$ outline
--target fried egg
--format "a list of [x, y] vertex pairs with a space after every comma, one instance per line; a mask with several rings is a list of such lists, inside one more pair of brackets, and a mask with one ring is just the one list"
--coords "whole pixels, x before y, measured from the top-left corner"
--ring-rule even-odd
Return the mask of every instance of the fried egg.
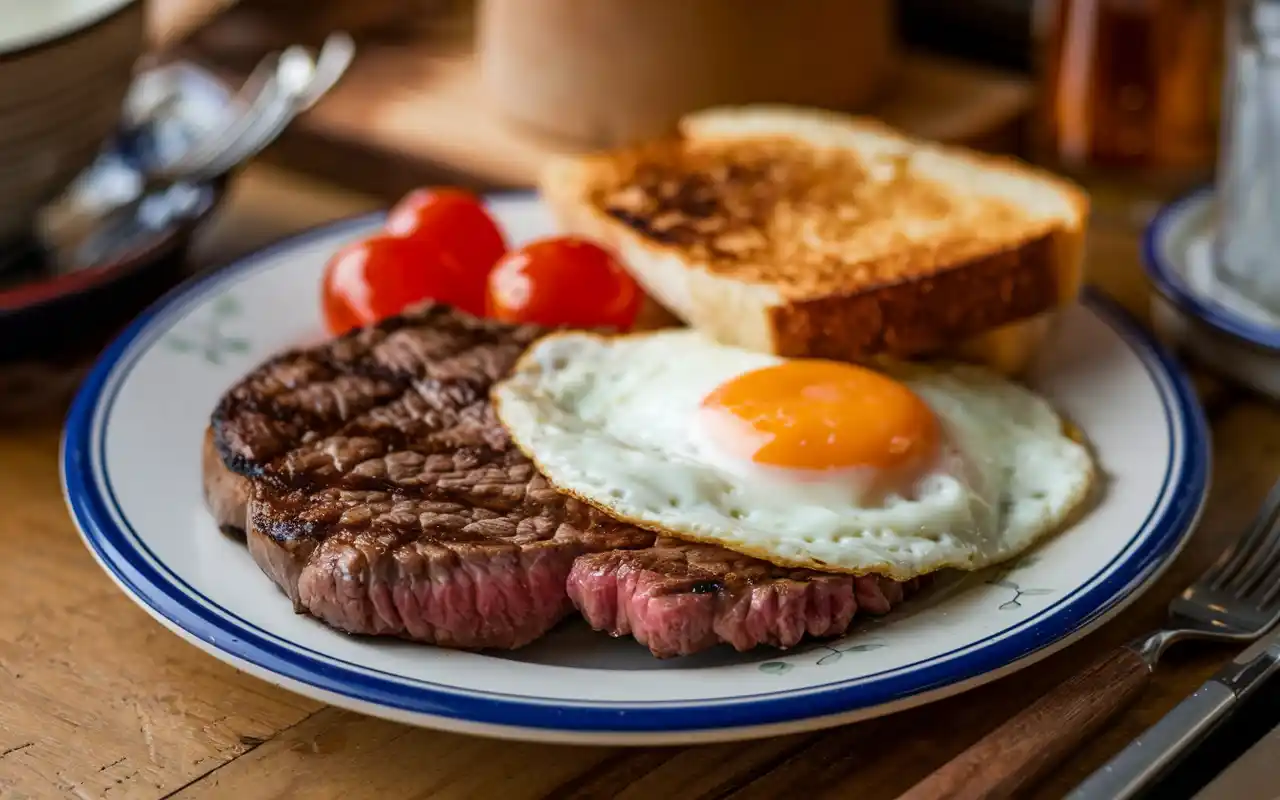
[[586, 333], [555, 334], [537, 341], [492, 393], [496, 409], [509, 434], [555, 487], [628, 522], [686, 540], [712, 543], [779, 564], [857, 574], [876, 573], [902, 581], [946, 567], [973, 570], [1009, 559], [1062, 525], [1087, 496], [1095, 472], [1089, 450], [1065, 432], [1064, 422], [1043, 398], [982, 368], [965, 365], [898, 367], [890, 374], [855, 365], [815, 359], [788, 359], [719, 345], [690, 329], [610, 337]]

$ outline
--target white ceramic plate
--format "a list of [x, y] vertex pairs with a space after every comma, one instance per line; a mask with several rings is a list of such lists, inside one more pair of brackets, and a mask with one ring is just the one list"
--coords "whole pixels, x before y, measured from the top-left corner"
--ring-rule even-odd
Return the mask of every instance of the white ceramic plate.
[[[298, 615], [240, 545], [219, 532], [201, 503], [200, 445], [210, 411], [222, 391], [259, 361], [282, 348], [321, 339], [317, 286], [325, 260], [341, 244], [379, 224], [375, 215], [324, 227], [278, 245], [169, 295], [143, 316], [104, 354], [71, 410], [64, 444], [63, 473], [68, 502], [92, 552], [121, 587], [164, 625], [211, 654], [264, 679], [337, 705], [402, 721], [453, 730], [548, 741], [647, 744], [726, 740], [818, 728], [878, 715], [963, 691], [1040, 659], [1100, 624], [1134, 598], [1172, 560], [1196, 519], [1207, 489], [1209, 451], [1205, 421], [1188, 383], [1173, 362], [1119, 310], [1094, 295], [1068, 313], [1036, 366], [1031, 383], [1089, 433], [1106, 479], [1102, 495], [1083, 521], [1030, 554], [998, 571], [943, 582], [886, 619], [868, 621], [842, 640], [740, 655], [724, 649], [672, 661], [655, 661], [642, 646], [591, 632], [580, 622], [568, 622], [543, 640], [517, 652], [479, 654], [343, 635]], [[494, 198], [491, 206], [515, 242], [549, 232], [551, 222], [538, 202], [525, 195]]]

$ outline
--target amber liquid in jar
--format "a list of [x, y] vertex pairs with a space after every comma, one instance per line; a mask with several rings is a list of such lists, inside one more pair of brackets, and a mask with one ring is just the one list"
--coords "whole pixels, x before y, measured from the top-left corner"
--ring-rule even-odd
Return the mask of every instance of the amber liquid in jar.
[[1188, 184], [1207, 178], [1216, 160], [1223, 48], [1224, 0], [1044, 0], [1036, 7], [1041, 81], [1035, 141], [1037, 159], [1066, 172], [1081, 175], [1104, 173], [1155, 182]]

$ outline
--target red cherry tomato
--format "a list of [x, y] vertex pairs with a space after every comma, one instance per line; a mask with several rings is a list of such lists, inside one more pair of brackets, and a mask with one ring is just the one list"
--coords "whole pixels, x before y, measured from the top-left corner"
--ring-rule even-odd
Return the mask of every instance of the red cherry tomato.
[[367, 239], [351, 243], [336, 254], [327, 266], [323, 281], [322, 300], [326, 323], [332, 333], [339, 334], [398, 313], [409, 305], [428, 299], [452, 304], [465, 311], [478, 315], [483, 312], [483, 293], [475, 290], [474, 277], [448, 254], [416, 240], [384, 235], [376, 235]]
[[489, 275], [486, 311], [489, 316], [502, 321], [536, 323], [550, 326], [603, 327], [625, 330], [633, 324], [643, 301], [643, 294], [636, 282], [609, 251], [589, 241], [575, 237], [559, 237], [536, 241], [506, 255]]
[[392, 209], [385, 224], [385, 231], [392, 235], [426, 242], [450, 255], [464, 270], [473, 271], [477, 286], [483, 287], [485, 277], [494, 265], [508, 251], [502, 232], [487, 212], [479, 199], [465, 190], [446, 188], [423, 188], [409, 193]]

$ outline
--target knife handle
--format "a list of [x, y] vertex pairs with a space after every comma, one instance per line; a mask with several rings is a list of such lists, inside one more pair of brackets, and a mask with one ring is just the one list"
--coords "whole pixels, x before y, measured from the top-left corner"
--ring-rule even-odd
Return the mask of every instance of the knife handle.
[[1152, 670], [1136, 651], [1123, 646], [1108, 653], [990, 733], [905, 793], [899, 800], [990, 800], [1008, 797], [1035, 782], [1135, 698], [1148, 683]]

